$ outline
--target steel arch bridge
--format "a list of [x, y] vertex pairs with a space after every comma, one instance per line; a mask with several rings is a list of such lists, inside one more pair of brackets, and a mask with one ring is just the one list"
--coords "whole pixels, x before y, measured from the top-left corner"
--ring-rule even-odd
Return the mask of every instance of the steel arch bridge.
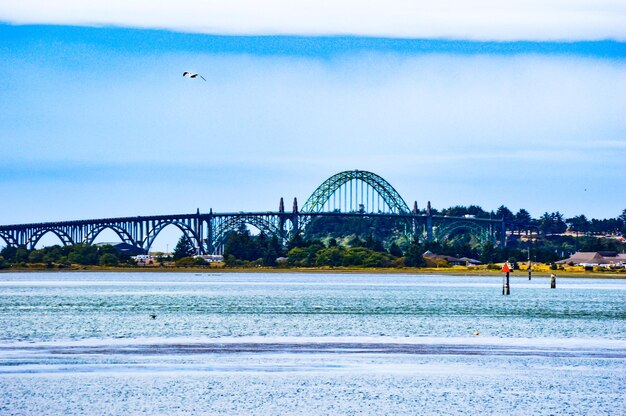
[[57, 236], [63, 245], [93, 244], [98, 235], [106, 229], [114, 231], [121, 241], [148, 252], [160, 232], [168, 226], [176, 226], [192, 242], [198, 254], [221, 254], [230, 233], [248, 225], [255, 227], [269, 236], [276, 236], [283, 243], [296, 233], [303, 233], [314, 217], [328, 217], [393, 218], [405, 223], [405, 233], [427, 241], [444, 241], [457, 230], [466, 230], [482, 242], [490, 241], [495, 243], [499, 232], [501, 246], [505, 244], [506, 226], [503, 220], [439, 216], [431, 214], [429, 202], [425, 213], [419, 213], [415, 202], [412, 211], [397, 191], [383, 177], [367, 171], [354, 170], [341, 172], [333, 175], [316, 188], [299, 211], [295, 197], [291, 212], [285, 210], [283, 198], [280, 198], [278, 211], [226, 213], [200, 213], [199, 209], [192, 214], [129, 217], [25, 224], [0, 226], [0, 238], [9, 246], [33, 249], [44, 235], [51, 233]]
[[302, 213], [336, 212], [385, 213], [406, 214], [410, 212], [409, 207], [399, 194], [385, 179], [371, 172], [354, 170], [337, 173], [326, 180], [315, 190], [302, 207]]

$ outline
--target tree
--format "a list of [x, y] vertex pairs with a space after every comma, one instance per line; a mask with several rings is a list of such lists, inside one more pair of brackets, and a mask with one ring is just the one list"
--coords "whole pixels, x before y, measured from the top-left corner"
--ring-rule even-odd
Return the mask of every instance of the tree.
[[501, 205], [498, 209], [495, 215], [499, 218], [503, 218], [505, 222], [509, 223], [514, 221], [514, 219], [515, 219], [513, 214], [508, 208], [503, 205]]
[[515, 222], [516, 222], [522, 225], [529, 225], [533, 219], [528, 211], [524, 209], [520, 209], [515, 215]]
[[405, 251], [405, 266], [412, 267], [425, 267], [426, 263], [423, 257], [423, 248], [416, 240], [409, 245]]
[[374, 239], [372, 233], [370, 233], [367, 238], [364, 244], [364, 247], [377, 252], [385, 252], [385, 250], [383, 244], [379, 241]]
[[290, 250], [297, 247], [306, 247], [306, 244], [307, 245], [302, 236], [299, 232], [294, 232], [294, 233], [290, 239], [287, 244], [287, 250]]
[[29, 254], [27, 250], [24, 247], [20, 247], [16, 249], [15, 254], [15, 262], [17, 263], [26, 262], [28, 259]]
[[263, 265], [268, 266], [276, 266], [276, 258], [282, 255], [282, 247], [277, 237], [274, 234], [266, 243], [265, 247], [260, 247], [263, 252]]
[[559, 234], [563, 233], [567, 230], [567, 226], [564, 220], [564, 215], [558, 211], [552, 214], [553, 218], [553, 232]]
[[589, 231], [590, 224], [585, 215], [581, 215], [571, 218], [567, 219], [565, 223], [569, 224], [569, 229], [576, 232], [585, 232]]
[[101, 256], [99, 260], [99, 264], [102, 266], [117, 266], [119, 263], [118, 257], [111, 253], [106, 253]]
[[183, 235], [178, 241], [174, 249], [173, 255], [173, 259], [178, 260], [187, 257], [194, 256], [195, 252], [194, 248], [191, 242], [187, 237]]
[[341, 247], [332, 247], [328, 248], [324, 248], [317, 253], [316, 266], [340, 266], [343, 264], [343, 260], [345, 248]]
[[542, 232], [546, 234], [560, 234], [566, 231], [567, 227], [563, 219], [563, 215], [559, 211], [550, 214], [546, 212], [541, 216], [539, 227]]
[[490, 242], [488, 242], [483, 245], [480, 257], [480, 261], [483, 263], [492, 263], [496, 261], [496, 251], [494, 245]]
[[357, 236], [354, 236], [348, 243], [350, 247], [364, 247], [366, 243]]
[[28, 260], [31, 263], [38, 263], [43, 262], [43, 259], [44, 255], [43, 250], [34, 250], [29, 253]]
[[224, 257], [231, 255], [240, 260], [255, 261], [263, 258], [268, 246], [268, 239], [264, 232], [255, 237], [253, 237], [248, 230], [244, 228], [237, 232], [232, 232], [227, 241], [224, 250]]
[[402, 257], [403, 255], [403, 253], [399, 246], [394, 242], [390, 245], [389, 250], [389, 254], [395, 257]]
[[98, 248], [95, 246], [80, 244], [78, 245], [70, 246], [70, 250], [67, 257], [69, 262], [78, 264], [83, 265], [98, 265]]

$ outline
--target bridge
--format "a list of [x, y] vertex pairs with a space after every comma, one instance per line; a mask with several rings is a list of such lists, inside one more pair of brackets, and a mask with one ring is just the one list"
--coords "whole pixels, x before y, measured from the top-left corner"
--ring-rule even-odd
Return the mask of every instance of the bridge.
[[353, 170], [338, 173], [327, 179], [313, 192], [300, 209], [295, 197], [291, 211], [285, 210], [283, 198], [280, 198], [278, 211], [223, 213], [201, 213], [199, 209], [194, 213], [189, 214], [127, 217], [38, 223], [0, 226], [0, 238], [9, 246], [33, 249], [45, 234], [51, 233], [57, 236], [64, 245], [92, 244], [102, 231], [109, 229], [116, 233], [120, 240], [148, 252], [161, 231], [171, 225], [180, 229], [185, 237], [192, 242], [199, 254], [222, 254], [229, 234], [249, 224], [269, 236], [276, 236], [283, 244], [296, 233], [304, 233], [313, 220], [326, 217], [357, 218], [385, 218], [392, 219], [403, 225], [405, 236], [425, 241], [444, 241], [459, 232], [468, 232], [482, 243], [489, 242], [503, 246], [506, 235], [506, 225], [503, 219], [489, 219], [432, 215], [429, 202], [425, 211], [418, 211], [416, 201], [411, 209], [393, 187], [383, 178], [371, 172]]

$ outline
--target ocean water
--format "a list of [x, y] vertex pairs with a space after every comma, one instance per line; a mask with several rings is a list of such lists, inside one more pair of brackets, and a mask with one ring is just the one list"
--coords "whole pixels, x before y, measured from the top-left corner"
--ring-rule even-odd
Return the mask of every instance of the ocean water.
[[30, 415], [61, 414], [324, 414], [568, 414], [626, 414], [626, 280], [559, 278], [553, 291], [547, 278], [512, 277], [511, 296], [502, 296], [500, 278], [427, 275], [212, 273], [58, 273], [0, 273], [0, 414]]

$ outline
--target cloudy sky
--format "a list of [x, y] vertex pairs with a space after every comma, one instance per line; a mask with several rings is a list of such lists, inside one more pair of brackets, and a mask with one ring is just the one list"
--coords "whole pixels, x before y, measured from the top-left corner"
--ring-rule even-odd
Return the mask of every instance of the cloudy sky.
[[[626, 205], [626, 5], [623, 1], [488, 1], [386, 1], [291, 1], [165, 1], [61, 1], [0, 2], [0, 224], [101, 217], [214, 211], [273, 210], [281, 196], [303, 202], [319, 184], [336, 172], [353, 169], [370, 170], [386, 178], [408, 202], [424, 206], [429, 199], [435, 207], [476, 204], [490, 210], [503, 204], [515, 211], [524, 207], [537, 217], [545, 211], [602, 218], [618, 216]], [[202, 72], [207, 81], [185, 79], [180, 75], [186, 70]]]

